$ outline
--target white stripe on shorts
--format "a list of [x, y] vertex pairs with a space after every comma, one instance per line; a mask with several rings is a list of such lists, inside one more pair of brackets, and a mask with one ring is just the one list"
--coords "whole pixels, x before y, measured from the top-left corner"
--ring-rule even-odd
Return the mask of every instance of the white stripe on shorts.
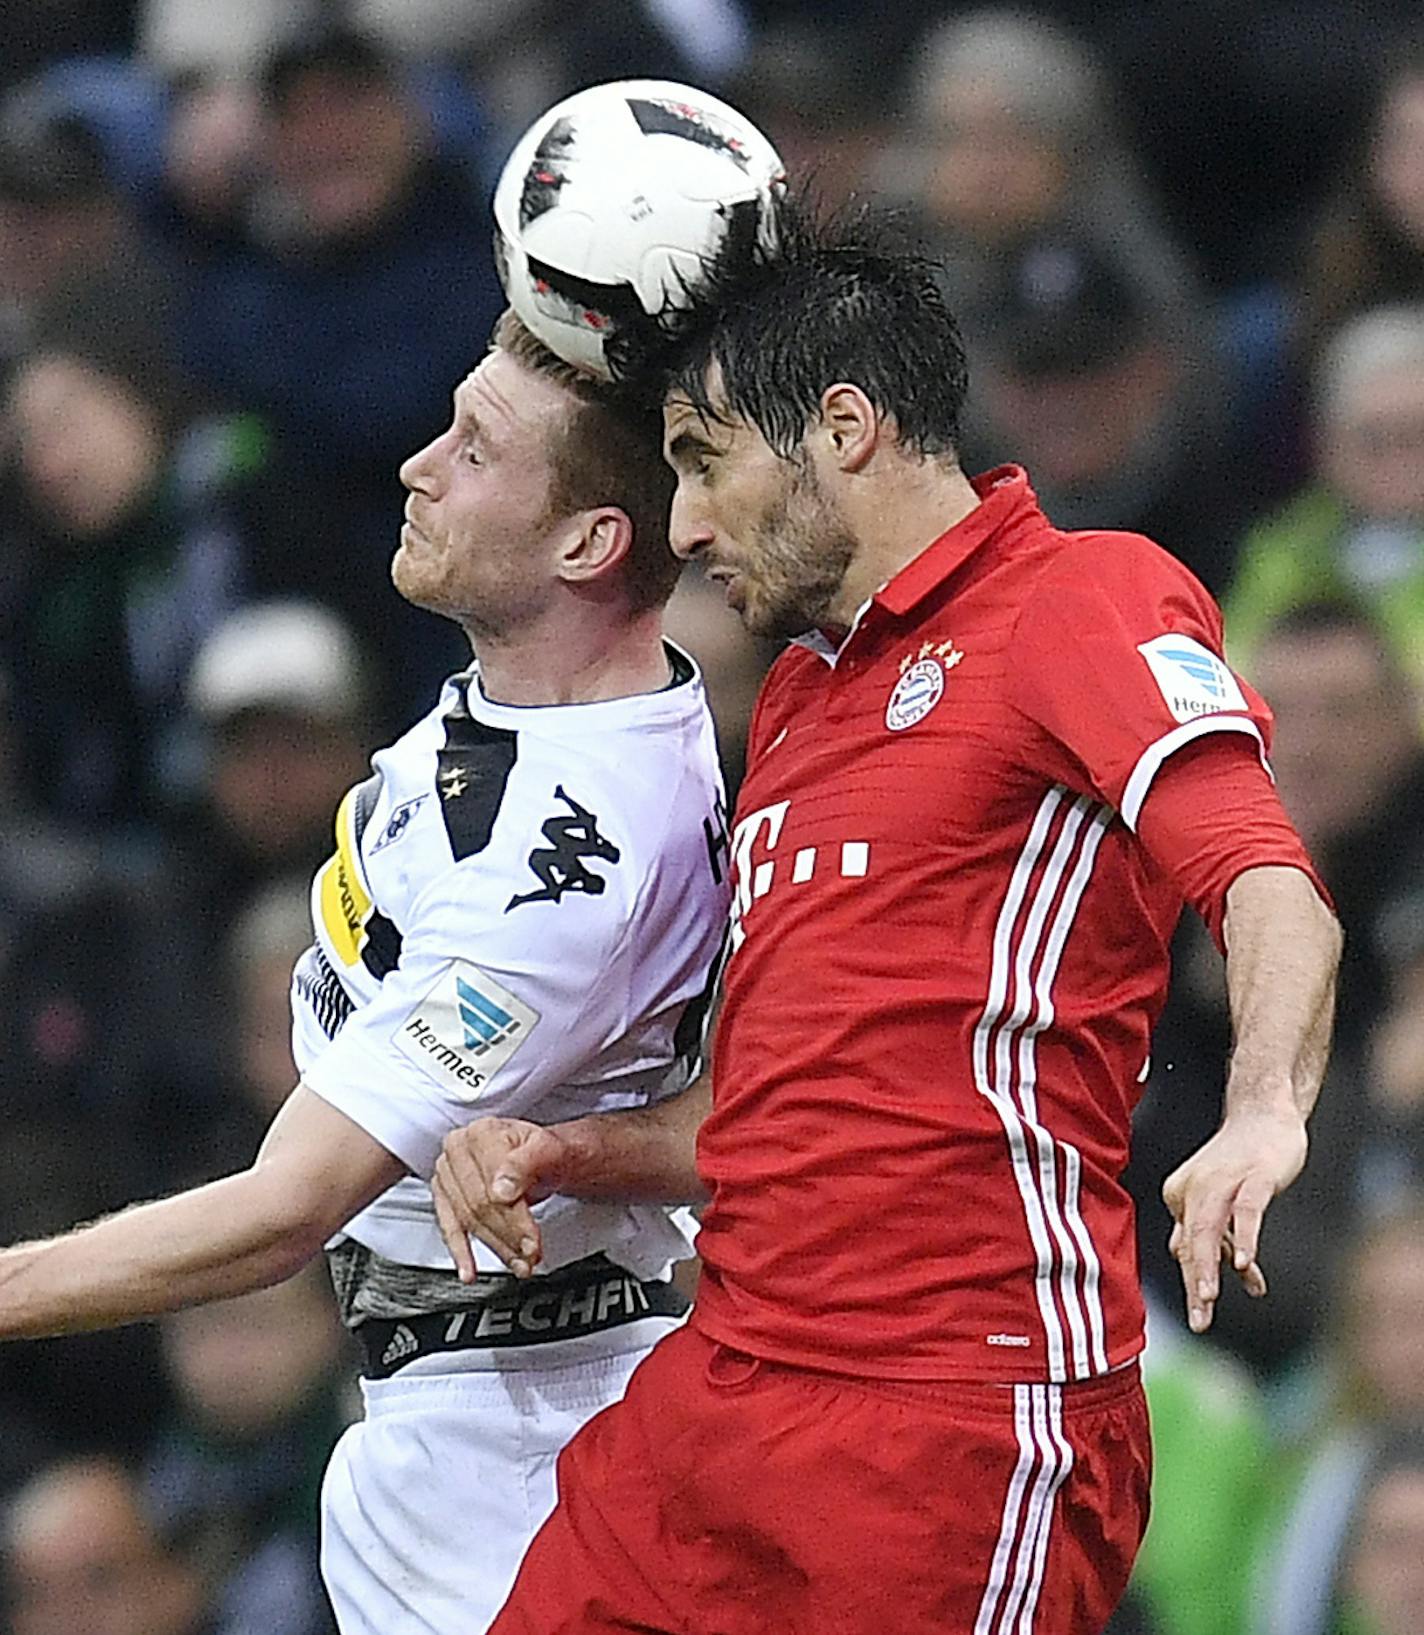
[[[1073, 1464], [1073, 1453], [1062, 1431], [1062, 1391], [1056, 1385], [1015, 1385], [1014, 1390], [1015, 1429], [1019, 1452], [1006, 1494], [999, 1533], [972, 1635], [1032, 1635], [1045, 1569], [1053, 1511], [1057, 1495]], [[1023, 1493], [1033, 1479], [1026, 1505]]]

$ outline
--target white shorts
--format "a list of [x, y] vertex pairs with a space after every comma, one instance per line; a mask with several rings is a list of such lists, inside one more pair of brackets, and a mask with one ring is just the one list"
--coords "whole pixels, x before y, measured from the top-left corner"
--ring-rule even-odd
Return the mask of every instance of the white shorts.
[[321, 1567], [342, 1635], [483, 1635], [512, 1586], [525, 1549], [556, 1501], [555, 1459], [566, 1443], [597, 1411], [621, 1398], [633, 1369], [678, 1319], [646, 1319], [596, 1343], [574, 1340], [565, 1343], [574, 1360], [549, 1363], [552, 1346], [529, 1352], [505, 1352], [496, 1366], [439, 1373], [402, 1371], [387, 1379], [362, 1379], [366, 1418], [349, 1428], [336, 1445], [323, 1483]]

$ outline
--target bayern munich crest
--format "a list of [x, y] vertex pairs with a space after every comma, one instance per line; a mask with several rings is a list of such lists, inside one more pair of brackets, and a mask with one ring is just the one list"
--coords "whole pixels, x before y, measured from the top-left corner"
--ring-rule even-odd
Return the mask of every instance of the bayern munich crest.
[[892, 731], [902, 731], [921, 721], [937, 704], [945, 691], [945, 670], [938, 658], [928, 657], [912, 664], [901, 674], [889, 698], [885, 719], [887, 728]]

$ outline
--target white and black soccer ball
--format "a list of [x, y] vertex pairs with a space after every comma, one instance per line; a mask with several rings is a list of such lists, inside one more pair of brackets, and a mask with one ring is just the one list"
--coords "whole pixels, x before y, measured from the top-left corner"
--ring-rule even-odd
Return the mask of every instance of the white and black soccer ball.
[[701, 90], [672, 82], [627, 79], [578, 92], [549, 109], [526, 131], [506, 163], [495, 193], [496, 251], [503, 286], [514, 312], [533, 334], [564, 361], [602, 379], [613, 378], [620, 337], [656, 334], [683, 305], [714, 257], [771, 243], [774, 225], [773, 201], [785, 187], [785, 170], [771, 142], [736, 110]]

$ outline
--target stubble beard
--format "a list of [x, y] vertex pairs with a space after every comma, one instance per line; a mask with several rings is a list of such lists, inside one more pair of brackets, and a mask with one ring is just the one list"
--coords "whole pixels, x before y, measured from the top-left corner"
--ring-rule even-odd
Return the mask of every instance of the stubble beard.
[[749, 598], [744, 621], [752, 634], [786, 641], [824, 626], [856, 553], [856, 543], [836, 508], [828, 502], [810, 467], [800, 469], [760, 528], [759, 552], [761, 559], [756, 596]]
[[[473, 644], [479, 638], [487, 642], [509, 640], [528, 620], [537, 607], [535, 597], [519, 594], [511, 584], [494, 579], [483, 587], [452, 581], [449, 542], [445, 542], [436, 562], [411, 555], [402, 543], [391, 562], [391, 579], [396, 592], [412, 606], [458, 625]], [[432, 551], [432, 545], [427, 542], [422, 553]]]

